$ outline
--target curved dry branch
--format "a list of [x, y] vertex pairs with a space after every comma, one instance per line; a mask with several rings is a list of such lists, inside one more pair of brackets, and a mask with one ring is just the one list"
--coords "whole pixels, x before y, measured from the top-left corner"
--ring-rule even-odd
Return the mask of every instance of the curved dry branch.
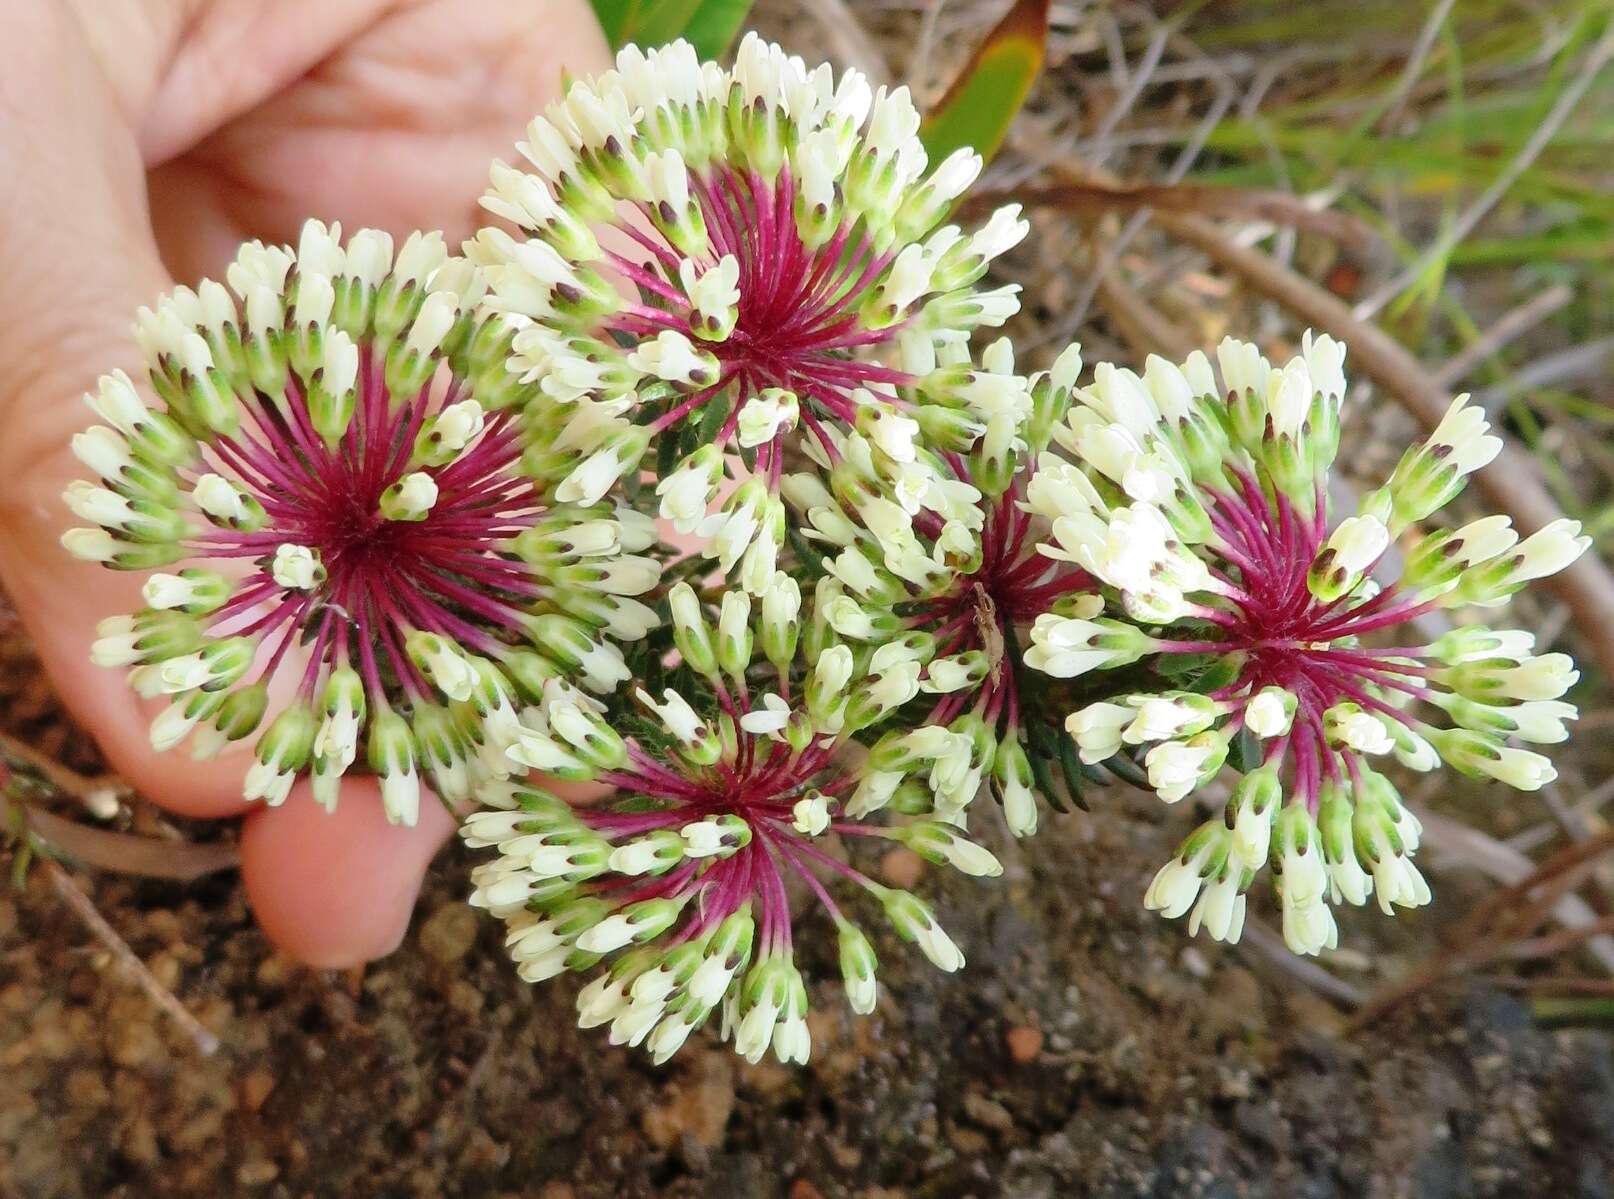
[[[1407, 349], [1380, 328], [1358, 319], [1346, 303], [1258, 250], [1237, 245], [1209, 220], [1175, 213], [1156, 213], [1154, 219], [1175, 238], [1191, 245], [1316, 328], [1348, 344], [1353, 364], [1393, 395], [1428, 429], [1436, 427], [1451, 401], [1449, 394]], [[1614, 678], [1614, 575], [1598, 554], [1588, 553], [1564, 571], [1543, 581], [1568, 605], [1578, 632], [1587, 642], [1605, 674]], [[1530, 456], [1509, 443], [1495, 462], [1474, 477], [1479, 487], [1527, 535], [1564, 515], [1541, 481]]]

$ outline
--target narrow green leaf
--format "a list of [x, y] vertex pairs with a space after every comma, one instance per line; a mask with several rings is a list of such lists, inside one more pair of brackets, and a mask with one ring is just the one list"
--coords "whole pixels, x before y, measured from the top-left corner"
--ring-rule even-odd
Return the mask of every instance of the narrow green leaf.
[[922, 124], [920, 135], [932, 162], [938, 162], [960, 147], [972, 147], [988, 161], [1000, 147], [1044, 62], [1050, 0], [1015, 0], [1010, 9], [976, 49], [969, 62]]
[[1264, 754], [1263, 748], [1259, 740], [1246, 729], [1241, 729], [1232, 741], [1232, 750], [1229, 756], [1232, 767], [1241, 773], [1247, 774], [1257, 769], [1261, 764]]
[[1090, 810], [1084, 794], [1081, 768], [1074, 740], [1069, 736], [1057, 738], [1058, 759], [1064, 779], [1069, 800], [1085, 813]]
[[1034, 787], [1051, 809], [1062, 814], [1070, 812], [1069, 804], [1061, 795], [1055, 785], [1049, 766], [1049, 759], [1040, 752], [1028, 754], [1028, 761], [1032, 770]]
[[737, 36], [752, 8], [752, 0], [701, 0], [697, 9], [687, 22], [682, 36], [692, 43], [699, 57], [704, 60], [718, 60], [725, 54]]
[[1123, 751], [1106, 760], [1103, 764], [1116, 778], [1143, 789], [1149, 789], [1147, 771]]

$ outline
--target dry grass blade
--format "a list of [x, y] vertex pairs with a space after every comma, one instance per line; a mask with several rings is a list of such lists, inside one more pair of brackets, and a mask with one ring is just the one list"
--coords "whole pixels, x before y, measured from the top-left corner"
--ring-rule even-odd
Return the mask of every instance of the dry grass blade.
[[[93, 828], [22, 804], [20, 809], [31, 833], [54, 851], [82, 865], [114, 873], [187, 882], [239, 866], [239, 856], [233, 845], [168, 841]], [[7, 801], [0, 797], [0, 826], [8, 819]]]
[[1582, 63], [1574, 78], [1563, 88], [1553, 106], [1515, 156], [1476, 200], [1432, 242], [1418, 258], [1355, 308], [1355, 315], [1362, 319], [1370, 318], [1424, 275], [1432, 265], [1446, 258], [1459, 243], [1466, 239], [1501, 200], [1554, 138], [1592, 84], [1614, 57], [1614, 21], [1611, 21]]
[[1368, 999], [1366, 993], [1356, 986], [1337, 977], [1315, 961], [1297, 955], [1288, 948], [1280, 935], [1256, 921], [1246, 919], [1239, 945], [1256, 951], [1269, 963], [1294, 977], [1326, 997], [1351, 1008], [1360, 1008]]
[[1018, 202], [1030, 207], [1050, 207], [1077, 215], [1145, 209], [1262, 221], [1315, 233], [1351, 247], [1362, 247], [1375, 238], [1363, 221], [1342, 212], [1312, 208], [1296, 196], [1280, 191], [1187, 184], [1108, 184], [1090, 181], [977, 193], [967, 204], [962, 215], [971, 218], [988, 213], [1003, 202]]
[[1574, 291], [1566, 285], [1560, 284], [1548, 288], [1506, 313], [1482, 333], [1480, 337], [1433, 372], [1432, 377], [1439, 386], [1448, 387], [1459, 383], [1484, 361], [1570, 304], [1574, 298]]
[[219, 1039], [202, 1025], [151, 972], [123, 939], [101, 915], [91, 900], [59, 864], [47, 858], [41, 863], [55, 891], [90, 929], [154, 1004], [184, 1030], [202, 1055], [212, 1055], [220, 1046]]
[[[1354, 1015], [1349, 1026], [1353, 1030], [1363, 1028], [1435, 985], [1514, 955], [1522, 939], [1545, 921], [1565, 896], [1584, 879], [1585, 873], [1602, 854], [1614, 851], [1614, 828], [1587, 840], [1570, 845], [1548, 859], [1526, 878], [1487, 897], [1453, 931], [1451, 948], [1433, 957], [1423, 968], [1373, 998]], [[1564, 932], [1562, 949], [1571, 949], [1611, 930], [1603, 918]], [[1553, 937], [1543, 937], [1536, 940], [1536, 948], [1546, 947]]]

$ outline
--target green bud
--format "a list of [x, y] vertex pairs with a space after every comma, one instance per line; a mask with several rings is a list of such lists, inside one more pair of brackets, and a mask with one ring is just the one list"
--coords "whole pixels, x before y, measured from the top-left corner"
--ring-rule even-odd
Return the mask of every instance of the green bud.
[[844, 920], [838, 924], [839, 963], [849, 1003], [855, 1012], [866, 1015], [873, 1011], [877, 1000], [876, 974], [878, 962], [870, 940], [855, 926]]
[[256, 746], [256, 756], [260, 763], [276, 766], [281, 772], [294, 772], [306, 766], [311, 755], [313, 742], [319, 725], [311, 709], [306, 703], [295, 703], [280, 713], [259, 739]]
[[986, 424], [964, 409], [950, 404], [924, 402], [916, 405], [906, 413], [918, 422], [927, 445], [940, 452], [955, 453], [969, 453], [986, 430]]
[[134, 646], [141, 656], [140, 661], [158, 662], [196, 652], [207, 642], [201, 623], [183, 613], [166, 611], [148, 610], [136, 614], [134, 619], [137, 636]]
[[225, 695], [214, 721], [215, 726], [229, 741], [239, 741], [253, 733], [260, 725], [266, 712], [269, 698], [267, 686], [260, 683], [232, 691]]
[[500, 666], [503, 673], [516, 688], [521, 698], [530, 703], [537, 703], [542, 699], [546, 682], [551, 679], [563, 677], [566, 671], [559, 663], [534, 651], [524, 649], [507, 651], [501, 659]]
[[1018, 837], [1028, 836], [1036, 831], [1038, 819], [1033, 773], [1028, 756], [1017, 738], [1012, 734], [1000, 742], [994, 755], [993, 770], [993, 784], [1011, 832]]
[[723, 596], [717, 632], [716, 652], [718, 667], [735, 680], [742, 679], [752, 660], [753, 636], [750, 624], [751, 597], [743, 591], [729, 590]]
[[240, 680], [253, 663], [257, 646], [256, 639], [248, 637], [232, 637], [211, 642], [200, 651], [201, 657], [209, 673], [209, 680], [201, 686], [207, 691], [219, 691], [231, 687]]
[[685, 662], [698, 673], [711, 678], [719, 673], [718, 658], [711, 627], [704, 617], [700, 603], [693, 590], [687, 583], [679, 582], [668, 592], [668, 600], [674, 625], [674, 640]]
[[988, 497], [1002, 496], [1012, 482], [1020, 460], [1016, 452], [1017, 423], [1013, 414], [1005, 412], [994, 415], [987, 425], [985, 435], [970, 462], [971, 476], [977, 487]]

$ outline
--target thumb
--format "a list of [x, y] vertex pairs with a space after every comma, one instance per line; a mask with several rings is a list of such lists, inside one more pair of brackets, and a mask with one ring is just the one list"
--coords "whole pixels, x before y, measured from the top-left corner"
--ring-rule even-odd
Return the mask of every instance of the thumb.
[[71, 436], [89, 422], [78, 398], [101, 373], [122, 366], [138, 377], [139, 359], [129, 331], [134, 312], [170, 285], [152, 237], [145, 201], [143, 165], [133, 133], [67, 5], [27, 1], [0, 6], [0, 43], [21, 48], [0, 78], [0, 179], [26, 181], [26, 186], [6, 190], [6, 219], [0, 223], [0, 254], [9, 267], [0, 274], [0, 576], [64, 701], [92, 732], [115, 769], [171, 811], [210, 816], [240, 810], [239, 768], [222, 763], [177, 765], [152, 753], [146, 730], [150, 715], [117, 674], [91, 666], [87, 654], [99, 620], [141, 607], [137, 579], [71, 559], [56, 542], [72, 521], [59, 497], [67, 484], [84, 473], [67, 451]]
[[[69, 439], [89, 421], [76, 399], [99, 374], [121, 366], [138, 378], [143, 367], [129, 330], [134, 312], [171, 285], [155, 248], [146, 207], [144, 171], [136, 140], [67, 6], [44, 0], [0, 2], [0, 45], [21, 49], [0, 75], [0, 184], [7, 206], [0, 233], [0, 399], [0, 575], [63, 699], [91, 732], [114, 768], [151, 799], [170, 810], [196, 816], [242, 812], [240, 759], [196, 764], [151, 750], [145, 710], [117, 673], [92, 666], [88, 654], [98, 620], [142, 607], [136, 578], [72, 559], [56, 542], [72, 521], [59, 497], [67, 483], [85, 474], [68, 452]], [[245, 825], [241, 847], [245, 883], [267, 933], [290, 951], [321, 965], [346, 965], [389, 951], [402, 934], [424, 869], [453, 822], [439, 806], [424, 804], [418, 828], [402, 830], [387, 826], [375, 786], [354, 783], [330, 816], [300, 787], [282, 808], [255, 812]]]
[[385, 955], [397, 947], [406, 930], [423, 876], [433, 856], [454, 827], [453, 817], [429, 796], [424, 796], [417, 825], [403, 829], [387, 824], [376, 784], [367, 779], [349, 781], [335, 810], [328, 813], [314, 802], [305, 784], [297, 785], [283, 806], [255, 811], [244, 822], [240, 843], [242, 877], [259, 924], [273, 941], [298, 958], [320, 968], [343, 968]]

